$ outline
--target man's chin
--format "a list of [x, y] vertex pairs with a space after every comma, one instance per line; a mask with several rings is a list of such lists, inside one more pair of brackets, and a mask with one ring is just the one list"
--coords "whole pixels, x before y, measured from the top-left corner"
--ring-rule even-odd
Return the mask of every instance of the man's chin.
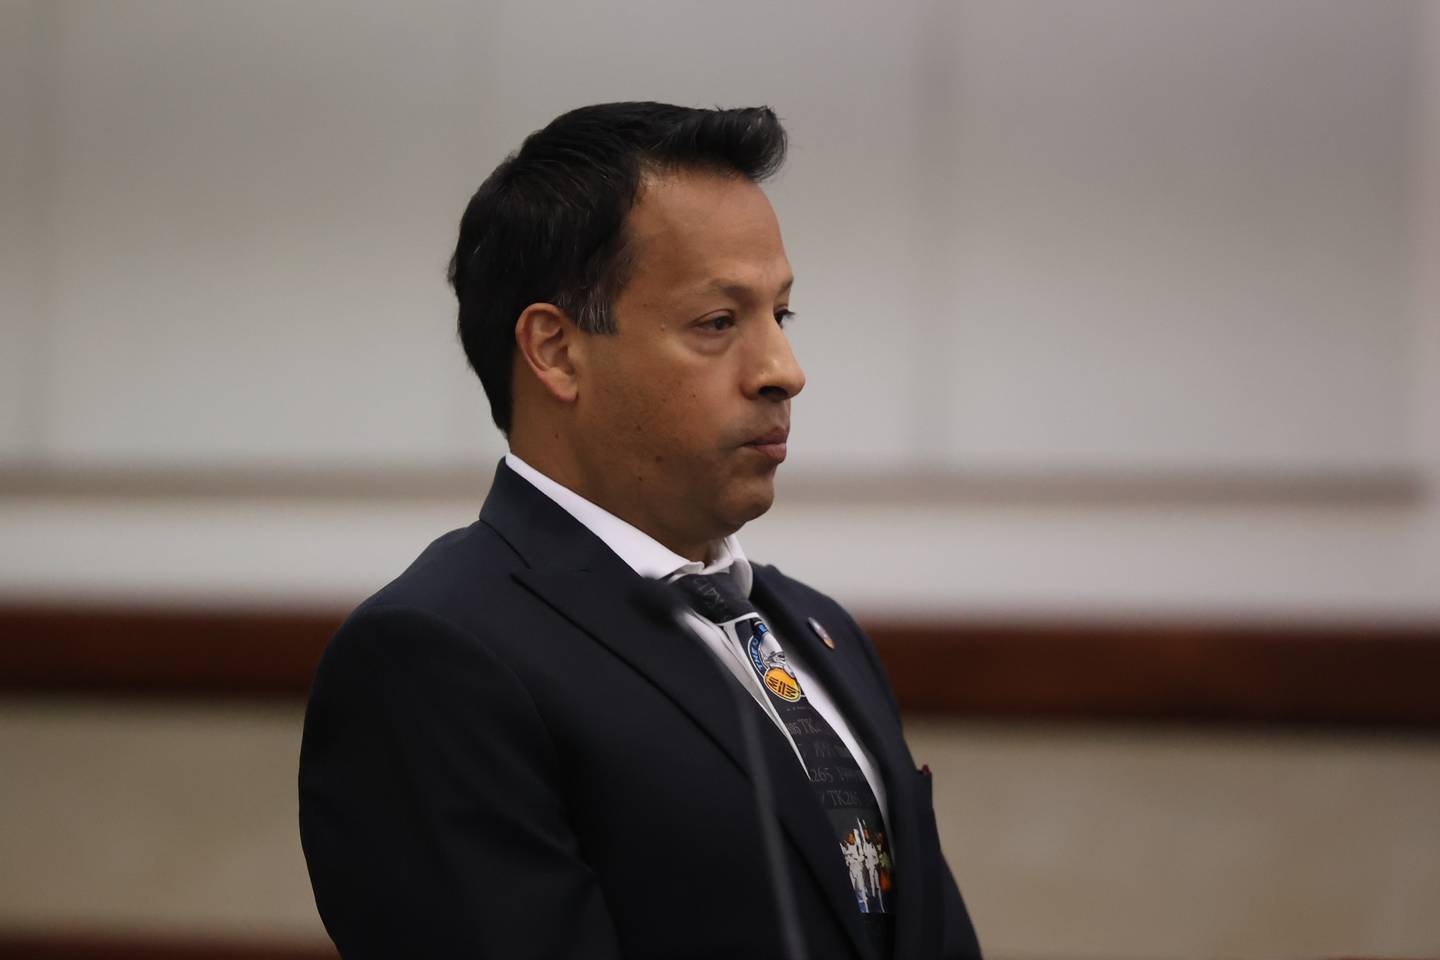
[[737, 530], [744, 524], [761, 516], [769, 510], [774, 500], [773, 474], [767, 477], [748, 479], [736, 489], [732, 491], [726, 506], [725, 517]]

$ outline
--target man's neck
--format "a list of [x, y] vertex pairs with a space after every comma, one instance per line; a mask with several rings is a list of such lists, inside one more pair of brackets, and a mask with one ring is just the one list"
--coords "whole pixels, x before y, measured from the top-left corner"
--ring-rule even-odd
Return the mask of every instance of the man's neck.
[[687, 560], [707, 564], [718, 554], [719, 543], [713, 539], [693, 544], [668, 535], [647, 518], [627, 509], [595, 488], [597, 484], [588, 484], [583, 481], [584, 472], [577, 469], [567, 469], [564, 459], [511, 441], [511, 453], [533, 469], [555, 483], [628, 524], [677, 555]]

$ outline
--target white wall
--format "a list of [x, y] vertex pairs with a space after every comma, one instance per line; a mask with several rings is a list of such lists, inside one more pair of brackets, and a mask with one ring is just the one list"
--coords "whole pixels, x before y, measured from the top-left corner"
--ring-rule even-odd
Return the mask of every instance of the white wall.
[[457, 346], [443, 270], [460, 211], [474, 186], [524, 134], [575, 103], [617, 98], [776, 105], [794, 137], [790, 165], [772, 189], [797, 274], [795, 346], [809, 373], [777, 510], [746, 532], [753, 551], [863, 607], [941, 615], [981, 611], [1182, 611], [1414, 617], [1440, 614], [1440, 279], [1438, 17], [1434, 3], [1297, 0], [784, 4], [423, 4], [5, 1], [0, 8], [4, 287], [0, 289], [0, 541], [0, 597], [350, 603], [390, 577], [434, 535], [473, 518], [501, 443]]

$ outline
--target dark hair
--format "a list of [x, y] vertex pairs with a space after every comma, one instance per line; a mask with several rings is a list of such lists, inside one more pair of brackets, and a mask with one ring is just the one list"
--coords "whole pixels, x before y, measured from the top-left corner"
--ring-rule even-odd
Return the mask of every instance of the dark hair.
[[704, 169], [760, 182], [780, 168], [786, 152], [786, 134], [771, 108], [697, 109], [652, 102], [622, 102], [588, 106], [569, 111], [529, 136], [478, 188], [465, 210], [447, 276], [457, 296], [459, 336], [469, 363], [484, 386], [495, 423], [508, 436], [512, 417], [511, 378], [515, 323], [526, 306], [538, 302], [552, 303], [569, 314], [583, 332], [600, 334], [616, 332], [610, 306], [627, 281], [630, 267], [624, 225], [645, 174]]

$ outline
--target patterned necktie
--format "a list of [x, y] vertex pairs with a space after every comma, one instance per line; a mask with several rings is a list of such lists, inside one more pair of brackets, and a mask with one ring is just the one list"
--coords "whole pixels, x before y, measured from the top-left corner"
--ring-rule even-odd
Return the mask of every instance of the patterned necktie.
[[834, 831], [867, 932], [879, 958], [890, 956], [893, 921], [890, 913], [894, 883], [890, 847], [876, 796], [850, 750], [806, 697], [773, 633], [727, 571], [709, 575], [682, 575], [671, 582], [680, 587], [697, 613], [718, 625], [731, 641], [738, 643], [761, 680], [776, 711], [800, 753], [815, 794]]

